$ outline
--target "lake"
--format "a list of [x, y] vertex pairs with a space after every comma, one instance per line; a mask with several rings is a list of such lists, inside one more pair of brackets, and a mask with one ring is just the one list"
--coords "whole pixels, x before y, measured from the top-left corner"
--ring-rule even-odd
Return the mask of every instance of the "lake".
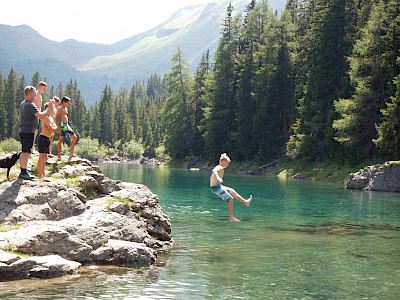
[[235, 216], [243, 221], [236, 224], [229, 222], [227, 208], [209, 189], [209, 172], [123, 164], [101, 164], [103, 171], [110, 178], [145, 184], [158, 195], [161, 206], [170, 217], [173, 228], [174, 246], [170, 252], [159, 257], [157, 265], [147, 268], [107, 267], [87, 266], [83, 268], [81, 275], [68, 276], [46, 280], [26, 280], [0, 283], [0, 299], [229, 299], [400, 299], [400, 194], [344, 190], [342, 185], [275, 177], [226, 174], [224, 184], [233, 187], [245, 198], [252, 194], [253, 200], [249, 208], [236, 200], [234, 206]]

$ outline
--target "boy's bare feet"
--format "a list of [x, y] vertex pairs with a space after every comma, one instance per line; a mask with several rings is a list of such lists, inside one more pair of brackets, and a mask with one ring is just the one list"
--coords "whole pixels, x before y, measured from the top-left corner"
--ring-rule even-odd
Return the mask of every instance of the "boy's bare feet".
[[236, 218], [232, 216], [233, 217], [229, 217], [229, 221], [232, 222], [237, 223], [241, 221], [241, 220]]
[[246, 200], [245, 205], [248, 206], [249, 206], [252, 200], [252, 195], [250, 195], [250, 197]]

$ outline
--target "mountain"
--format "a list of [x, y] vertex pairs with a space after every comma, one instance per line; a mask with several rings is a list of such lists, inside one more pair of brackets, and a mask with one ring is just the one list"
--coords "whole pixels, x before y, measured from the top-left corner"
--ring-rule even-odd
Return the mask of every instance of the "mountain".
[[[13, 67], [19, 75], [23, 74], [29, 79], [36, 72], [44, 76], [50, 85], [57, 86], [60, 81], [65, 85], [70, 79], [76, 80], [87, 103], [93, 103], [98, 100], [106, 84], [115, 89], [122, 87], [130, 88], [137, 80], [146, 80], [151, 75], [155, 73], [162, 75], [169, 71], [171, 64], [171, 58], [179, 46], [182, 50], [192, 72], [196, 69], [203, 54], [210, 50], [211, 57], [217, 47], [223, 20], [226, 16], [226, 9], [230, 2], [233, 6], [235, 14], [242, 13], [251, 0], [224, 0], [216, 2], [186, 7], [176, 12], [167, 20], [150, 30], [110, 45], [80, 42], [75, 40], [68, 40], [61, 42], [52, 41], [41, 36], [38, 32], [26, 25], [16, 26], [0, 25], [0, 71], [5, 77]], [[277, 11], [281, 12], [287, 0], [268, 1], [270, 6]]]

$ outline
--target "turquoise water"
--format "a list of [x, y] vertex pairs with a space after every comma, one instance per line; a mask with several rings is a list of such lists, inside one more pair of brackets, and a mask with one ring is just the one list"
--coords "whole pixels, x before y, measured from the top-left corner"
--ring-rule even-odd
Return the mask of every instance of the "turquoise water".
[[252, 194], [254, 200], [249, 208], [235, 200], [235, 216], [243, 221], [235, 225], [229, 222], [226, 206], [209, 191], [208, 172], [114, 164], [102, 164], [102, 168], [107, 177], [146, 184], [159, 197], [160, 203], [171, 219], [173, 225], [174, 247], [169, 253], [160, 257], [157, 266], [142, 269], [113, 267], [85, 267], [80, 276], [69, 276], [48, 280], [30, 280], [0, 283], [0, 298], [9, 299], [396, 299], [400, 299], [400, 194], [345, 190], [339, 185], [309, 181], [287, 180], [272, 177], [226, 174], [224, 184], [235, 188], [244, 198]]

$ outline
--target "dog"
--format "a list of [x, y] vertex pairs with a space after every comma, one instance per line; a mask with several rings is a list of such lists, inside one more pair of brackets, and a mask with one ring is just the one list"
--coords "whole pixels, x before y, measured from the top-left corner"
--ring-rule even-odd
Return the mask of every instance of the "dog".
[[8, 156], [0, 157], [0, 167], [3, 168], [7, 168], [7, 178], [8, 182], [10, 180], [9, 176], [10, 170], [16, 163], [19, 158], [21, 153], [19, 151], [18, 153], [14, 153], [10, 156]]

